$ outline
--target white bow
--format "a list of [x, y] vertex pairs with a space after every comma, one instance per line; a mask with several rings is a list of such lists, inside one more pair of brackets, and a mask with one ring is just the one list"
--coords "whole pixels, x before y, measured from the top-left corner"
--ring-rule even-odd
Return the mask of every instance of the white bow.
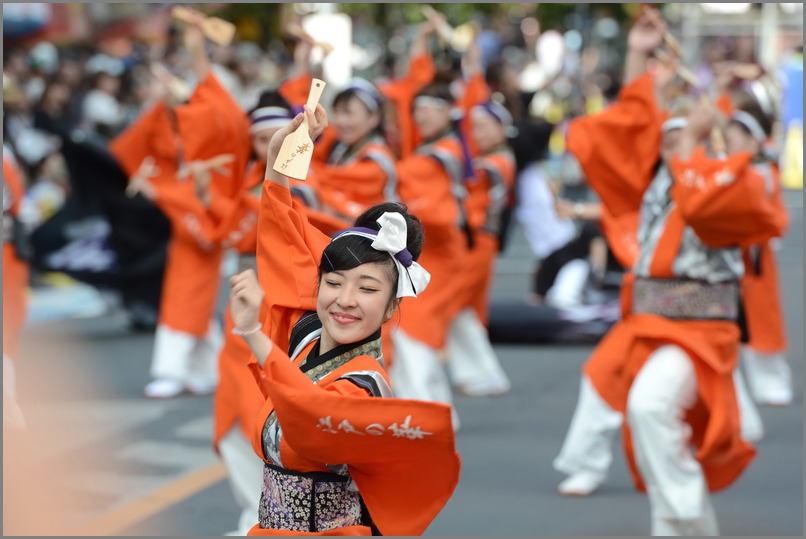
[[407, 227], [405, 219], [399, 212], [386, 212], [375, 221], [381, 226], [378, 235], [371, 244], [374, 249], [390, 253], [399, 273], [398, 286], [396, 297], [400, 298], [408, 296], [415, 297], [424, 290], [430, 281], [431, 275], [414, 260], [407, 269], [395, 256], [406, 248], [407, 238]]

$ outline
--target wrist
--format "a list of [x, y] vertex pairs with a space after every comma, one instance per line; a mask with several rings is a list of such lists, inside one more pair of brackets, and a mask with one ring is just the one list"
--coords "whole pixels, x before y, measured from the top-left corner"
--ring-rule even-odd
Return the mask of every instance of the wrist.
[[231, 330], [233, 334], [241, 336], [247, 336], [255, 334], [261, 331], [263, 327], [262, 323], [257, 322], [253, 327], [246, 329], [241, 329], [236, 326]]

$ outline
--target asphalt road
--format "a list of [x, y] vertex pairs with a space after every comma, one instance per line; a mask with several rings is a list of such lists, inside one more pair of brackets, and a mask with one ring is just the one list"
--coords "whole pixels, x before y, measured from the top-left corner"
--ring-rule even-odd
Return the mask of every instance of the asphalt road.
[[[186, 396], [166, 401], [150, 401], [141, 395], [147, 381], [153, 334], [130, 332], [122, 312], [100, 308], [91, 291], [81, 289], [55, 294], [51, 299], [32, 298], [32, 322], [23, 334], [18, 371], [20, 397], [30, 428], [21, 432], [4, 431], [4, 534], [170, 535], [221, 535], [235, 528], [238, 510], [211, 446], [211, 398]], [[462, 426], [457, 438], [463, 464], [460, 483], [448, 504], [425, 535], [625, 536], [649, 534], [648, 499], [634, 490], [623, 461], [620, 442], [608, 482], [591, 497], [568, 499], [555, 493], [562, 476], [551, 467], [571, 418], [579, 385], [579, 371], [594, 345], [496, 345], [496, 350], [514, 385], [510, 393], [497, 398], [456, 398]], [[790, 348], [788, 356], [795, 378], [795, 402], [789, 408], [761, 408], [766, 436], [757, 446], [758, 456], [741, 479], [729, 489], [713, 496], [722, 535], [799, 536], [803, 534], [803, 231], [802, 191], [786, 192], [793, 223], [778, 255]], [[526, 291], [533, 262], [524, 238], [517, 232], [498, 264], [493, 301], [521, 300]]]

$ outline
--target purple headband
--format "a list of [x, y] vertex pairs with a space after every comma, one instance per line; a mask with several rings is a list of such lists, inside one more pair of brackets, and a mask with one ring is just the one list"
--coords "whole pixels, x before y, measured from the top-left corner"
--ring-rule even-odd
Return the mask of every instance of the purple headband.
[[[334, 241], [343, 235], [354, 235], [349, 233], [357, 233], [366, 234], [376, 238], [378, 235], [378, 231], [364, 227], [352, 227], [339, 232], [333, 237], [332, 241]], [[394, 255], [394, 256], [405, 268], [409, 268], [412, 264], [413, 258], [408, 249], [404, 248], [404, 249]]]

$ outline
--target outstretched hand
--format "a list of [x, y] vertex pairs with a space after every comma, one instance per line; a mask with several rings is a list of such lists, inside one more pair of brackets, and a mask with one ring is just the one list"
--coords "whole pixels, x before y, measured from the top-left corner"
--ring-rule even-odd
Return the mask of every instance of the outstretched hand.
[[630, 30], [628, 36], [628, 47], [633, 50], [642, 52], [649, 54], [663, 43], [664, 39], [664, 35], [667, 31], [667, 26], [663, 21], [657, 8], [645, 6], [642, 12]]
[[259, 322], [260, 311], [264, 297], [264, 292], [259, 283], [254, 270], [249, 269], [230, 277], [230, 309], [235, 328], [242, 331], [252, 330]]

